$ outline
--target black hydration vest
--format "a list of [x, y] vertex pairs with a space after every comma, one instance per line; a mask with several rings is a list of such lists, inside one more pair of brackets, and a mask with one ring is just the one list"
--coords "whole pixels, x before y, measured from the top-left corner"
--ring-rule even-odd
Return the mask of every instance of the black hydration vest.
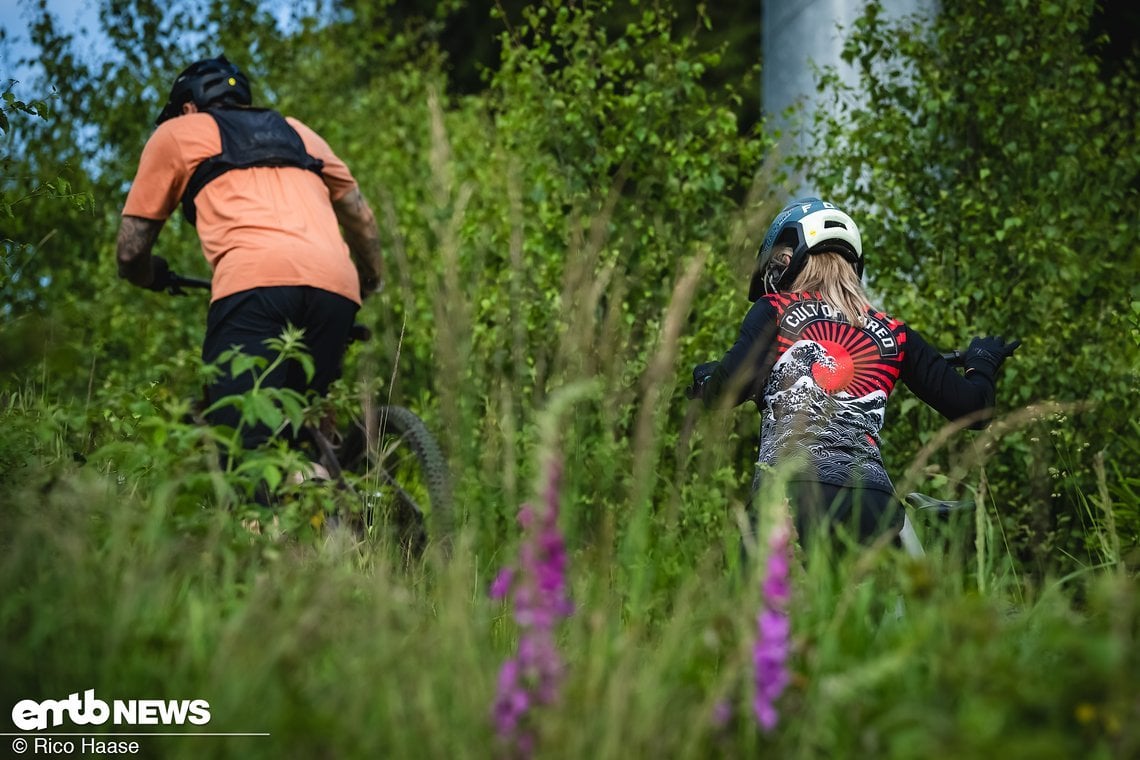
[[275, 167], [297, 167], [320, 174], [323, 168], [323, 161], [308, 154], [299, 135], [278, 112], [259, 108], [219, 108], [205, 111], [216, 121], [220, 132], [222, 151], [202, 162], [193, 173], [183, 194], [181, 202], [184, 215], [191, 225], [196, 225], [196, 213], [195, 198], [205, 185], [230, 170], [262, 166]]

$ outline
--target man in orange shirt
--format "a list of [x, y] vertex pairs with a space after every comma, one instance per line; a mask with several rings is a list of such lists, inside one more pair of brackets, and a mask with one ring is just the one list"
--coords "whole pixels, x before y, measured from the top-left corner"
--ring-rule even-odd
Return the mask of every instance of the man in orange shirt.
[[[204, 254], [213, 271], [212, 293], [203, 348], [203, 361], [213, 363], [225, 350], [238, 345], [246, 354], [274, 357], [263, 341], [277, 337], [288, 324], [305, 329], [305, 344], [314, 361], [315, 374], [310, 383], [295, 361], [284, 365], [263, 385], [323, 393], [338, 376], [351, 327], [362, 298], [381, 288], [383, 269], [377, 223], [352, 174], [321, 137], [297, 120], [267, 109], [253, 108], [248, 78], [222, 56], [195, 62], [176, 78], [169, 98], [142, 153], [137, 173], [125, 203], [117, 243], [118, 274], [138, 286], [158, 291], [169, 285], [169, 267], [151, 251], [163, 224], [181, 202], [186, 219], [196, 227]], [[209, 390], [210, 401], [251, 389], [254, 377], [248, 372], [234, 378], [225, 374]], [[210, 422], [237, 427], [240, 415], [232, 406], [213, 414]], [[269, 438], [270, 430], [243, 430], [243, 444], [250, 448]]]

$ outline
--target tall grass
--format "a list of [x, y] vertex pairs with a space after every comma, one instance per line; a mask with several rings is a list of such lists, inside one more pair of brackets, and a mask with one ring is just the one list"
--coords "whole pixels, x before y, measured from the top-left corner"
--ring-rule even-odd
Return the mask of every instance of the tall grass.
[[[46, 457], [39, 468], [12, 473], [4, 496], [0, 610], [2, 701], [57, 698], [93, 687], [102, 699], [207, 699], [211, 732], [268, 733], [264, 736], [141, 738], [147, 756], [499, 757], [504, 753], [491, 721], [497, 669], [513, 648], [517, 632], [506, 608], [487, 597], [492, 568], [473, 525], [462, 530], [448, 561], [434, 553], [406, 566], [391, 547], [358, 545], [347, 535], [297, 528], [279, 542], [245, 532], [237, 514], [203, 507], [191, 521], [173, 495], [176, 481], [139, 489], [117, 475]], [[740, 564], [736, 528], [726, 520], [722, 540], [686, 563], [682, 581], [654, 589], [652, 605], [632, 605], [623, 562], [670, 562], [669, 554], [639, 558], [577, 538], [570, 545], [570, 591], [576, 611], [557, 631], [566, 675], [558, 704], [536, 716], [537, 757], [745, 756], [1130, 757], [1140, 750], [1136, 729], [1138, 658], [1134, 644], [1140, 628], [1136, 579], [1124, 573], [1090, 573], [1026, 597], [1016, 580], [990, 559], [975, 567], [964, 560], [976, 538], [969, 522], [938, 538], [927, 525], [928, 557], [913, 561], [884, 546], [836, 557], [810, 546], [798, 555], [791, 592], [791, 684], [779, 701], [781, 720], [771, 734], [760, 731], [751, 714], [751, 658], [762, 565], [755, 556]], [[566, 415], [579, 400], [550, 414], [531, 454], [568, 445]], [[568, 512], [590, 486], [590, 473], [570, 462], [562, 495]], [[19, 431], [40, 402], [27, 401], [6, 408], [6, 437]], [[681, 522], [661, 522], [654, 530], [683, 534]], [[653, 547], [681, 545], [682, 534], [655, 540]], [[778, 515], [779, 505], [764, 497], [761, 514]]]

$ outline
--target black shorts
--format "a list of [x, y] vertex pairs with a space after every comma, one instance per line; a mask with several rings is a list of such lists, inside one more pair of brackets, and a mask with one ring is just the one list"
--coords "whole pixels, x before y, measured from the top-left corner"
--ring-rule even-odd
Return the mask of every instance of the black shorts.
[[[834, 538], [840, 529], [853, 539], [863, 543], [869, 543], [886, 534], [897, 535], [903, 524], [905, 512], [893, 494], [879, 489], [835, 485], [816, 481], [802, 480], [787, 482], [785, 494], [788, 498], [794, 524], [801, 544], [805, 546], [823, 531], [823, 535]], [[751, 511], [757, 519], [755, 501], [763, 479], [762, 472], [758, 468], [753, 482]]]
[[[333, 381], [340, 377], [349, 334], [359, 307], [352, 300], [331, 292], [306, 286], [258, 287], [213, 301], [208, 312], [206, 333], [201, 354], [205, 363], [215, 363], [222, 353], [236, 346], [245, 354], [266, 357], [271, 363], [278, 355], [265, 344], [266, 340], [278, 337], [288, 325], [304, 329], [304, 343], [313, 360], [315, 371], [312, 381], [308, 381], [301, 363], [291, 360], [276, 368], [262, 383], [263, 387], [288, 388], [304, 393], [311, 391], [323, 395]], [[255, 376], [249, 371], [234, 377], [225, 371], [207, 390], [207, 400], [211, 403], [226, 396], [245, 393], [253, 387]], [[240, 410], [227, 405], [211, 414], [209, 422], [237, 428], [240, 419]], [[265, 441], [272, 433], [264, 425], [242, 431], [243, 446], [252, 448]]]
[[850, 537], [860, 542], [870, 542], [888, 533], [897, 533], [902, 526], [904, 513], [893, 494], [878, 489], [841, 486], [813, 481], [793, 481], [788, 484], [788, 494], [795, 524], [801, 541], [805, 543], [818, 531], [823, 529], [833, 536], [838, 528], [846, 531]]

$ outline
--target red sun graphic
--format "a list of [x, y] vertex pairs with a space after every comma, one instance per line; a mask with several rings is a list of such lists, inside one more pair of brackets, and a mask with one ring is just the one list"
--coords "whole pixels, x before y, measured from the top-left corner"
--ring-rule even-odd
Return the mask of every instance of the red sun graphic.
[[832, 368], [818, 362], [812, 365], [812, 374], [815, 381], [824, 391], [830, 394], [845, 390], [850, 384], [855, 374], [854, 362], [847, 348], [840, 344], [829, 340], [817, 340], [818, 344], [823, 348], [835, 364]]

